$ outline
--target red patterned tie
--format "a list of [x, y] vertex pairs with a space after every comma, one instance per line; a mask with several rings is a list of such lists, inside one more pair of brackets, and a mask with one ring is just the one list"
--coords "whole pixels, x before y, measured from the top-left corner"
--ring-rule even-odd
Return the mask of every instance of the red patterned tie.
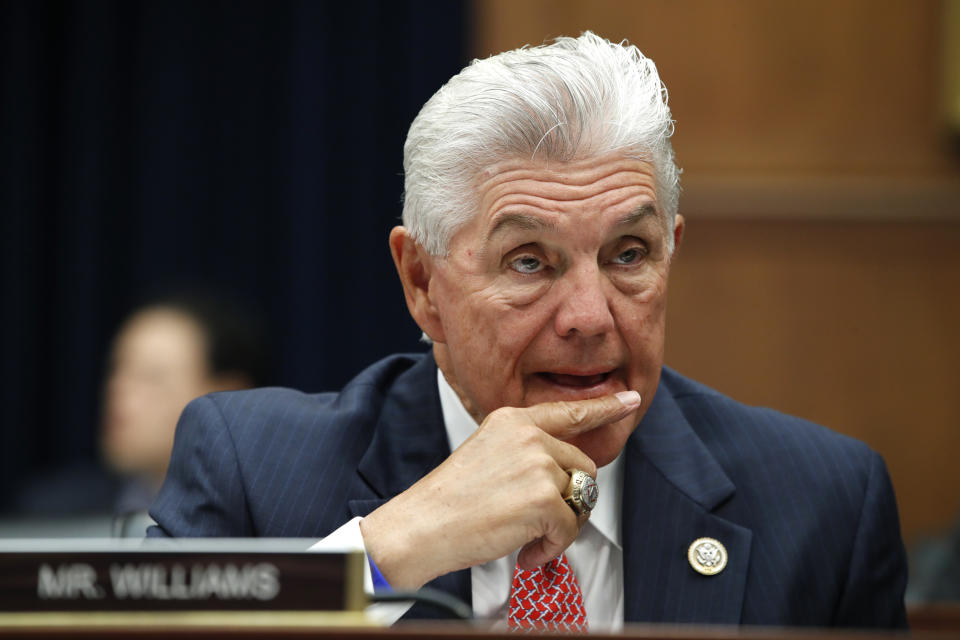
[[588, 627], [581, 590], [574, 574], [568, 563], [565, 555], [561, 555], [545, 565], [532, 571], [524, 570], [517, 565], [514, 576], [509, 605], [508, 626], [515, 630], [552, 630], [587, 631]]

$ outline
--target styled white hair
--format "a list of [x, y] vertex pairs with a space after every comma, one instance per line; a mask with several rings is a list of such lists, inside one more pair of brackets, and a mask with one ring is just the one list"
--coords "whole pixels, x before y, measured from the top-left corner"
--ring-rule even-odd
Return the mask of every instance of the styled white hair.
[[404, 147], [405, 189], [402, 220], [414, 239], [433, 255], [446, 255], [451, 236], [478, 211], [477, 178], [485, 168], [506, 159], [541, 159], [568, 161], [616, 153], [650, 162], [654, 168], [658, 204], [667, 219], [667, 248], [673, 252], [673, 229], [679, 194], [678, 172], [670, 139], [674, 129], [665, 89], [654, 63], [626, 41], [616, 44], [587, 31], [578, 38], [560, 37], [551, 44], [508, 51], [483, 60], [475, 60], [436, 92], [420, 111], [410, 127]]

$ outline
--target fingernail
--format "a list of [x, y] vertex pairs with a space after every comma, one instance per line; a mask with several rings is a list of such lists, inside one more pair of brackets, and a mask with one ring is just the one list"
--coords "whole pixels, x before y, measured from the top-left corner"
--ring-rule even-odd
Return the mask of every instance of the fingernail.
[[637, 391], [632, 390], [628, 391], [623, 391], [615, 394], [618, 399], [625, 407], [632, 410], [640, 406], [642, 400], [640, 395]]

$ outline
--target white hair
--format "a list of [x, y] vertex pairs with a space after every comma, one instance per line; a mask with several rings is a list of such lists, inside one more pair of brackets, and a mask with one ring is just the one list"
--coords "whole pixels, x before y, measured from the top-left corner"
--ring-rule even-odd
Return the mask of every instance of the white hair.
[[653, 166], [659, 206], [666, 216], [668, 250], [673, 251], [673, 229], [679, 194], [678, 173], [670, 140], [674, 128], [665, 90], [654, 63], [626, 41], [616, 44], [587, 31], [578, 38], [560, 37], [551, 44], [505, 52], [483, 60], [475, 60], [432, 96], [412, 123], [404, 147], [405, 189], [402, 220], [414, 239], [433, 255], [446, 255], [451, 236], [478, 211], [477, 178], [485, 168], [506, 159], [542, 157], [549, 160], [568, 161], [616, 153], [650, 162]]

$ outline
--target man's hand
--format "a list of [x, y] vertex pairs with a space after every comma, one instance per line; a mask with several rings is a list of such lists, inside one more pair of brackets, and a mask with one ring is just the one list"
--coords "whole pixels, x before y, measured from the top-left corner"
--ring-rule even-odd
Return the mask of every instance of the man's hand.
[[582, 401], [545, 403], [525, 408], [503, 408], [490, 413], [473, 435], [428, 475], [360, 521], [366, 550], [393, 588], [414, 589], [440, 575], [494, 560], [522, 547], [518, 564], [530, 570], [557, 556], [573, 542], [587, 517], [578, 518], [561, 496], [569, 481], [568, 469], [581, 469], [596, 478], [596, 466], [591, 458], [563, 440], [623, 418], [640, 406], [640, 395], [633, 391]]

